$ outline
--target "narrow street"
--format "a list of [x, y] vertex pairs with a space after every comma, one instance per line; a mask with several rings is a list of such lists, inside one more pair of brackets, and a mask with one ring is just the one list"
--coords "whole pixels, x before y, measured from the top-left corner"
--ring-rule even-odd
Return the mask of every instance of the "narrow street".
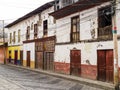
[[[0, 66], [0, 90], [104, 90], [102, 89], [101, 89], [93, 87], [88, 86], [72, 81], [66, 80], [64, 79], [51, 76], [36, 72], [20, 68], [16, 68], [11, 66], [1, 65]], [[8, 85], [3, 85], [3, 84], [7, 84]]]

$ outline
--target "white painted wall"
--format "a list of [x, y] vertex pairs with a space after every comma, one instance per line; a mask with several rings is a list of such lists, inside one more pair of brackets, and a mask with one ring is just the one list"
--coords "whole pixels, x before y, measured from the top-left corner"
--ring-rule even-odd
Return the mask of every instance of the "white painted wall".
[[[91, 30], [94, 29], [95, 29], [95, 39], [99, 37], [97, 36], [98, 22], [98, 17], [97, 12], [98, 8], [102, 7], [109, 4], [110, 3], [105, 3], [105, 4], [80, 12], [68, 16], [57, 20], [56, 28], [56, 32], [57, 42], [58, 43], [70, 42], [70, 38], [71, 24], [71, 17], [78, 15], [80, 16], [80, 40], [93, 40], [91, 36]], [[75, 48], [79, 50], [81, 50], [81, 63], [84, 64], [89, 64], [85, 62], [87, 61], [85, 60], [89, 60], [90, 64], [93, 65], [97, 65], [97, 50], [102, 50], [113, 49], [113, 41], [107, 41], [91, 42], [85, 42], [83, 41], [80, 43], [81, 42], [68, 44], [59, 45], [59, 44], [55, 46], [55, 62], [63, 62], [70, 63], [70, 49], [71, 51], [74, 47]], [[118, 34], [120, 37], [120, 11], [118, 11], [117, 16], [117, 26]], [[119, 41], [118, 44], [118, 54], [119, 52], [118, 56], [119, 60], [117, 60], [120, 61], [120, 40], [117, 41]], [[120, 66], [120, 62], [119, 62], [119, 66]], [[119, 6], [120, 8], [120, 5]]]
[[[22, 45], [23, 44], [23, 40], [24, 42], [26, 40], [26, 36], [27, 26], [30, 26], [30, 40], [33, 40], [34, 38], [34, 30], [31, 29], [31, 25], [33, 22], [33, 25], [37, 23], [38, 20], [39, 22], [39, 18], [38, 13], [37, 15], [33, 15], [33, 16], [18, 23], [14, 25], [9, 28], [7, 29], [9, 29], [8, 32], [8, 38], [9, 36], [10, 38], [10, 33], [12, 33], [12, 39], [13, 37], [13, 32], [16, 31], [16, 41], [14, 44], [12, 41], [11, 45], [8, 41], [8, 46], [17, 45]], [[42, 12], [41, 13], [42, 22], [41, 25], [38, 26], [38, 38], [43, 38], [43, 22], [44, 20], [48, 20], [48, 36], [54, 36], [55, 34], [55, 30], [54, 25], [55, 27], [53, 20], [55, 19], [51, 16], [49, 16], [49, 12], [50, 13], [54, 11], [54, 7], [54, 6], [47, 9]], [[18, 41], [18, 32], [19, 28], [21, 31], [21, 41], [19, 44]], [[10, 39], [9, 37], [9, 42], [10, 40]]]
[[[76, 48], [77, 50], [81, 50], [81, 64], [89, 64], [85, 62], [87, 61], [85, 60], [89, 60], [90, 64], [93, 65], [97, 65], [97, 50], [106, 50], [113, 49], [113, 41], [104, 41], [100, 42], [97, 42], [83, 43], [84, 42], [80, 43], [65, 45], [57, 45], [55, 48], [55, 62], [61, 62], [70, 63], [70, 50], [73, 50], [71, 49]], [[118, 58], [119, 60], [117, 60], [120, 61], [120, 53], [119, 55], [118, 53]], [[120, 52], [120, 48], [119, 46], [118, 48], [118, 52], [119, 54]], [[120, 42], [119, 40], [118, 44], [120, 47]], [[120, 66], [120, 62], [119, 62], [119, 66]]]
[[23, 60], [27, 60], [27, 51], [30, 51], [30, 57], [31, 61], [35, 61], [35, 43], [33, 42], [31, 43], [29, 43], [23, 44], [23, 52], [24, 56], [23, 54]]

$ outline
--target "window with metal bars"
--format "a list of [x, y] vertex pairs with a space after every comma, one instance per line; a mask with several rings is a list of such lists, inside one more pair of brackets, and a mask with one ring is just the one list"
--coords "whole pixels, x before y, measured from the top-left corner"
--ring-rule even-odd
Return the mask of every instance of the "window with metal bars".
[[34, 39], [36, 39], [38, 35], [38, 25], [36, 24], [34, 24]]
[[46, 20], [44, 21], [43, 22], [43, 36], [46, 37], [48, 33], [48, 21]]
[[30, 39], [30, 26], [27, 27], [26, 36], [26, 40]]

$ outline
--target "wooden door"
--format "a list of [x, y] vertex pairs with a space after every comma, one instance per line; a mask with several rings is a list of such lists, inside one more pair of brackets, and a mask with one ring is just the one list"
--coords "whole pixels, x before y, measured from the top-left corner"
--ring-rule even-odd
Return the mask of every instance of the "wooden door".
[[53, 62], [54, 60], [53, 61], [54, 57], [53, 59], [54, 55], [53, 52], [44, 52], [44, 70], [53, 70]]
[[47, 70], [53, 70], [53, 56], [54, 58], [53, 52], [48, 52], [46, 53], [47, 57], [46, 59], [47, 61]]
[[47, 52], [46, 55], [47, 66], [47, 70], [50, 70], [50, 53]]
[[70, 67], [70, 72], [73, 76], [74, 75], [80, 76], [81, 72], [81, 55], [80, 50], [71, 50], [71, 55], [70, 53], [71, 58]]
[[14, 56], [14, 64], [17, 65], [18, 55], [18, 51], [15, 51]]
[[44, 55], [43, 62], [43, 69], [46, 70], [47, 70], [47, 55], [45, 51], [44, 53], [43, 57]]
[[101, 50], [97, 52], [98, 56], [98, 80], [103, 81], [107, 80], [106, 79], [106, 54], [104, 50]]
[[113, 65], [113, 51], [111, 50], [107, 51], [106, 52], [106, 81], [109, 82], [113, 82], [113, 68], [114, 70]]
[[113, 50], [99, 50], [98, 53], [98, 80], [110, 82], [113, 82]]
[[49, 57], [50, 55], [49, 59], [50, 65], [50, 70], [53, 70], [54, 68], [54, 53], [52, 52], [51, 51]]
[[11, 63], [11, 51], [9, 51], [9, 63]]
[[27, 51], [27, 66], [30, 67], [30, 51]]
[[23, 51], [20, 51], [20, 65], [23, 65]]
[[43, 52], [36, 52], [36, 68], [38, 68], [43, 69]]

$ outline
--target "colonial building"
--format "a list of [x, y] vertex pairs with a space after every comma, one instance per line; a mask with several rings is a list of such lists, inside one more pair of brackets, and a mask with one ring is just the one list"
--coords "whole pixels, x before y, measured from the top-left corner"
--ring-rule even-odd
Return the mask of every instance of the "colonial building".
[[47, 3], [41, 6], [35, 10], [22, 17], [10, 24], [6, 26], [9, 30], [9, 34], [8, 53], [8, 59], [10, 63], [19, 64], [32, 68], [38, 68], [47, 70], [49, 69], [53, 70], [53, 66], [54, 50], [55, 38], [54, 18], [51, 16], [49, 16], [49, 12], [50, 13], [54, 11], [54, 1]]
[[[111, 4], [110, 0], [93, 0], [95, 1], [89, 0], [80, 0], [80, 1], [57, 10], [49, 15], [52, 15], [56, 20], [56, 37], [55, 54], [54, 61], [55, 71], [58, 72], [73, 75], [79, 76], [87, 78], [100, 80], [102, 81], [113, 82], [113, 47], [114, 49], [113, 41], [112, 36], [113, 38], [112, 31], [112, 20], [111, 15], [112, 13], [111, 8]], [[118, 38], [119, 38], [120, 34], [120, 25], [119, 27], [120, 19], [120, 13], [118, 10], [117, 15], [117, 26]], [[120, 47], [120, 43], [119, 39], [118, 40], [118, 44]], [[120, 49], [118, 49], [118, 53], [120, 53]], [[119, 60], [120, 58], [120, 54], [118, 54]], [[117, 6], [120, 7], [119, 3]], [[119, 61], [119, 65], [120, 67], [120, 63]]]
[[[112, 22], [112, 17], [113, 12], [111, 8], [111, 1], [109, 0], [56, 0], [45, 4], [33, 11], [22, 17], [10, 24], [6, 26], [9, 30], [8, 34], [9, 39], [8, 48], [8, 57], [7, 57], [10, 63], [23, 65], [24, 66], [32, 68], [36, 68], [44, 70], [49, 70], [54, 71], [60, 73], [68, 74], [102, 81], [113, 82], [113, 71], [114, 73], [113, 66], [113, 51], [114, 45], [113, 45]], [[120, 21], [120, 13], [118, 10], [117, 12], [117, 23], [118, 43], [119, 47], [120, 45], [120, 29], [119, 25]], [[118, 47], [118, 52], [119, 54], [120, 53], [120, 49]], [[118, 3], [117, 7], [120, 7], [120, 4]], [[118, 54], [118, 58], [120, 59], [120, 55]], [[119, 64], [120, 66], [120, 61]]]

